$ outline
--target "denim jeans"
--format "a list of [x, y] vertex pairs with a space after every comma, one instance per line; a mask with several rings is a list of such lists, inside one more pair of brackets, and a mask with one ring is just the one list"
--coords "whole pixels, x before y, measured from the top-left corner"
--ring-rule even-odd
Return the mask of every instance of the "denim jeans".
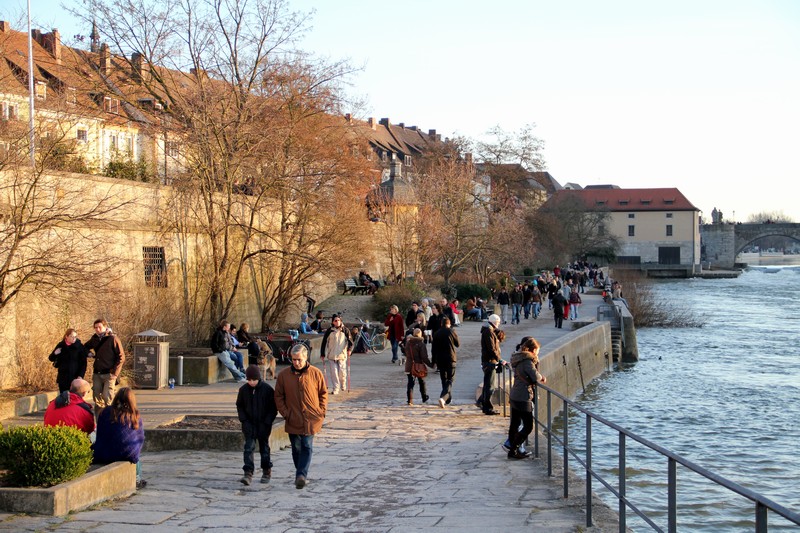
[[528, 303], [524, 304], [523, 308], [524, 310], [524, 316], [527, 320], [530, 316], [532, 305], [531, 301]]
[[269, 435], [265, 438], [261, 438], [245, 437], [243, 453], [243, 459], [244, 463], [243, 470], [246, 473], [253, 473], [255, 468], [254, 461], [254, 453], [257, 441], [260, 457], [260, 468], [264, 470], [272, 467], [269, 443]]
[[491, 401], [492, 396], [497, 384], [497, 375], [496, 371], [497, 365], [496, 363], [490, 363], [483, 365], [484, 379], [483, 383], [482, 402], [482, 411], [487, 412], [492, 411], [494, 407]]
[[578, 308], [579, 304], [571, 304], [573, 303], [569, 304], [570, 310], [570, 319], [574, 320], [578, 318]]
[[508, 305], [504, 305], [500, 304], [501, 312], [501, 320], [504, 325], [507, 321], [508, 311], [509, 307]]
[[244, 361], [243, 354], [238, 351], [234, 350], [229, 352], [230, 356], [236, 367], [240, 372], [244, 372], [244, 367], [243, 363]]
[[296, 472], [296, 477], [302, 476], [307, 477], [311, 462], [313, 447], [313, 435], [303, 435], [289, 434], [292, 451], [292, 457]]
[[398, 355], [399, 341], [395, 340], [391, 340], [390, 343], [391, 343], [392, 357], [392, 362], [394, 362], [398, 361]]
[[230, 352], [224, 350], [223, 352], [215, 354], [219, 360], [225, 367], [229, 369], [234, 378], [238, 380], [242, 379], [246, 376], [237, 369], [233, 361], [232, 361]]
[[539, 302], [533, 302], [532, 305], [532, 314], [535, 319], [540, 314], [541, 308], [541, 303]]
[[513, 304], [512, 305], [512, 324], [517, 323], [517, 325], [520, 321], [520, 313], [522, 305], [523, 304], [515, 303]]

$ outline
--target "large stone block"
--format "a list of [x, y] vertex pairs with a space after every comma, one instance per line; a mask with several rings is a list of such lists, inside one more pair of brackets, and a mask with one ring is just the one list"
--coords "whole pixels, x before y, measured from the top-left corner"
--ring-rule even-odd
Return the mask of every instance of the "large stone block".
[[47, 488], [0, 488], [0, 509], [7, 512], [40, 514], [58, 516], [62, 516], [74, 511], [82, 509], [109, 499], [127, 496], [134, 493], [136, 489], [136, 465], [128, 462], [118, 462], [98, 467], [77, 479]]

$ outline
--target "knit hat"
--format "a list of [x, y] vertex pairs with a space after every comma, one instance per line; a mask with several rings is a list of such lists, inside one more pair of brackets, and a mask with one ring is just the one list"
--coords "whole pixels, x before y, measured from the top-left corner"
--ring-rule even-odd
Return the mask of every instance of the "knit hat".
[[245, 375], [247, 380], [260, 380], [260, 371], [258, 365], [249, 365], [246, 370]]
[[500, 323], [501, 319], [500, 318], [497, 314], [491, 314], [488, 318], [488, 322], [495, 326], [496, 328]]

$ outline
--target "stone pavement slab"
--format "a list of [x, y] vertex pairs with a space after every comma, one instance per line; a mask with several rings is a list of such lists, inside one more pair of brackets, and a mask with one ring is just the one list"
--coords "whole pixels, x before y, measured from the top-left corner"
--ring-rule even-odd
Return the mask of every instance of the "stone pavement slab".
[[[461, 341], [453, 404], [442, 410], [435, 401], [441, 388], [437, 373], [426, 378], [431, 401], [421, 405], [419, 391], [415, 391], [415, 405], [405, 405], [406, 377], [400, 366], [390, 364], [391, 353], [354, 355], [351, 365], [353, 391], [330, 397], [329, 413], [322, 431], [314, 440], [314, 453], [307, 487], [300, 491], [294, 488], [294, 471], [289, 450], [272, 450], [273, 476], [270, 484], [240, 485], [242, 459], [240, 453], [205, 451], [179, 451], [144, 453], [141, 467], [148, 486], [127, 499], [111, 502], [62, 518], [0, 515], [0, 530], [17, 531], [58, 530], [103, 531], [234, 531], [262, 529], [279, 532], [332, 531], [397, 532], [446, 530], [464, 532], [518, 530], [557, 532], [617, 530], [616, 515], [595, 498], [595, 527], [586, 529], [582, 484], [574, 479], [567, 501], [562, 497], [561, 476], [547, 477], [545, 458], [509, 461], [500, 445], [506, 439], [508, 418], [484, 415], [473, 405], [476, 386], [481, 381], [479, 340], [481, 323], [467, 322], [457, 329]], [[235, 414], [236, 383], [220, 383], [204, 387], [179, 387], [173, 390], [136, 392], [147, 428], [183, 414]], [[507, 358], [522, 335], [533, 334], [545, 344], [570, 330], [556, 330], [546, 310], [540, 319], [504, 326], [509, 335], [502, 351]]]

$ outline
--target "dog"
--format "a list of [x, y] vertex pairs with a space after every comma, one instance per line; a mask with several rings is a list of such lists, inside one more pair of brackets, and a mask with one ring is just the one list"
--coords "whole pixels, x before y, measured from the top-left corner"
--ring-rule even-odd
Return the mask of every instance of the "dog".
[[261, 340], [255, 340], [260, 350], [260, 352], [256, 362], [257, 362], [262, 380], [266, 381], [267, 379], [272, 380], [276, 378], [276, 360], [272, 353], [272, 350], [268, 344]]

